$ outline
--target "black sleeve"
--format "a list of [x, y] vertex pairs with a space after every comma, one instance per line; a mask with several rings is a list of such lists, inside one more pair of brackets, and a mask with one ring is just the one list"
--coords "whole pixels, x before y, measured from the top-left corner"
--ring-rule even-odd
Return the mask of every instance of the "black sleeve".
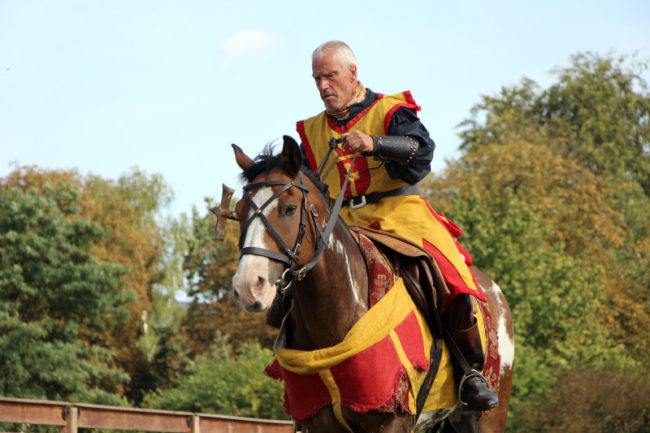
[[425, 177], [431, 170], [431, 163], [435, 146], [434, 142], [429, 135], [427, 130], [418, 117], [410, 108], [402, 107], [397, 110], [391, 118], [388, 131], [388, 135], [395, 136], [408, 136], [417, 140], [420, 145], [409, 165], [405, 166], [395, 162], [386, 162], [386, 169], [390, 177], [394, 179], [399, 179], [411, 184], [415, 184]]

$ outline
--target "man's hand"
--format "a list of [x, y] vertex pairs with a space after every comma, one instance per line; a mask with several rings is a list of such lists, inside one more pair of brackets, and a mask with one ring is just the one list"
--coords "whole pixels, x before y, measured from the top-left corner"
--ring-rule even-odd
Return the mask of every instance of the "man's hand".
[[369, 153], [373, 152], [374, 148], [374, 142], [372, 137], [360, 131], [355, 131], [349, 134], [344, 134], [342, 135], [346, 140], [347, 145], [352, 149], [361, 153]]

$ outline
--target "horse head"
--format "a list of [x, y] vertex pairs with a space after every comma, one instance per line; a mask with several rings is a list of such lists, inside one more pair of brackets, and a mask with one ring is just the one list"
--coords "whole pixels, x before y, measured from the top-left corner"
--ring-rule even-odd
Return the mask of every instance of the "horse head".
[[242, 198], [237, 204], [236, 211], [240, 225], [240, 262], [232, 281], [235, 295], [248, 310], [260, 310], [268, 308], [272, 302], [280, 282], [290, 281], [293, 274], [311, 260], [314, 253], [316, 234], [319, 225], [318, 214], [327, 215], [327, 207], [319, 194], [309, 198], [309, 191], [316, 185], [301, 172], [302, 154], [298, 144], [290, 136], [284, 136], [282, 153], [274, 156], [269, 150], [252, 161], [238, 146], [233, 145], [236, 161], [243, 171], [242, 175], [246, 182]]

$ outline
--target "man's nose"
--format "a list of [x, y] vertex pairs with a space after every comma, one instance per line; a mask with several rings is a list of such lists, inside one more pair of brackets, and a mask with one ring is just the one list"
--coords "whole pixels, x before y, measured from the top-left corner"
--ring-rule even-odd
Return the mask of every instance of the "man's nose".
[[326, 80], [320, 80], [317, 84], [318, 89], [321, 91], [323, 91], [329, 88], [329, 82]]

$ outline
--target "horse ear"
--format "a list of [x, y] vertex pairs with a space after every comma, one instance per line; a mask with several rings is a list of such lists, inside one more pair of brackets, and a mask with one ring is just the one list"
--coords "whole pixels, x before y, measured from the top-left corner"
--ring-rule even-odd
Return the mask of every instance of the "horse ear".
[[282, 153], [283, 163], [284, 170], [292, 177], [296, 177], [302, 166], [302, 153], [298, 144], [291, 136], [285, 135], [283, 137], [283, 149]]
[[243, 150], [238, 146], [236, 144], [232, 144], [235, 155], [236, 160], [238, 165], [244, 170], [251, 166], [255, 164], [253, 160], [244, 154]]

